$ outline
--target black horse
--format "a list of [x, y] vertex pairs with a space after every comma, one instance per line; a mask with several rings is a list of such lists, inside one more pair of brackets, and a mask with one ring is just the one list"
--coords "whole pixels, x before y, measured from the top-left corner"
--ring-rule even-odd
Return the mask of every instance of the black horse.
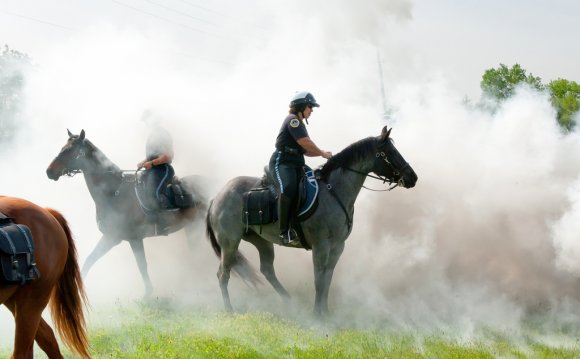
[[[390, 139], [390, 130], [385, 126], [379, 136], [364, 139], [352, 144], [329, 160], [322, 168], [319, 174], [322, 187], [317, 210], [301, 224], [306, 241], [311, 248], [314, 268], [315, 294], [314, 312], [319, 315], [328, 312], [328, 298], [330, 285], [335, 267], [344, 249], [345, 241], [351, 233], [355, 201], [367, 176], [372, 172], [390, 182], [405, 188], [413, 188], [418, 178], [413, 169], [398, 151]], [[218, 278], [226, 310], [233, 310], [230, 300], [228, 285], [232, 268], [249, 282], [254, 283], [260, 281], [247, 261], [237, 249], [242, 239], [252, 244], [258, 249], [260, 261], [260, 270], [267, 280], [283, 298], [288, 298], [289, 294], [279, 281], [274, 270], [274, 244], [280, 244], [277, 224], [270, 224], [262, 226], [246, 225], [242, 217], [243, 193], [260, 186], [261, 178], [242, 176], [230, 180], [213, 200], [207, 215], [206, 222], [207, 233], [216, 254], [220, 259]]]
[[[86, 137], [83, 129], [79, 135], [74, 135], [68, 130], [69, 139], [60, 152], [46, 170], [48, 178], [56, 181], [63, 175], [73, 175], [79, 172], [83, 173], [89, 191], [95, 203], [97, 224], [102, 236], [97, 245], [88, 257], [82, 268], [82, 273], [85, 277], [92, 265], [111, 249], [123, 240], [128, 240], [135, 257], [145, 285], [145, 297], [150, 296], [153, 290], [152, 284], [148, 273], [144, 250], [143, 239], [156, 235], [155, 225], [148, 221], [136, 195], [135, 182], [135, 174], [126, 175], [118, 166], [113, 163], [93, 144]], [[188, 239], [192, 240], [194, 226], [196, 221], [203, 218], [207, 209], [207, 204], [201, 183], [203, 178], [199, 176], [189, 176], [181, 179], [181, 184], [188, 192], [192, 194], [197, 204], [196, 206], [182, 209], [166, 214], [169, 227], [169, 233], [185, 228]]]

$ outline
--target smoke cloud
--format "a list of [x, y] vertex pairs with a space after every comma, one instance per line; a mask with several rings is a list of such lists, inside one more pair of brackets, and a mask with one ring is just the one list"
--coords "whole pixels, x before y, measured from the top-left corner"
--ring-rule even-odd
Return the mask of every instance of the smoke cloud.
[[[98, 21], [44, 51], [35, 61], [39, 64], [28, 75], [23, 125], [13, 147], [0, 155], [1, 161], [10, 168], [0, 179], [4, 194], [21, 197], [63, 211], [75, 235], [82, 264], [101, 236], [96, 227], [94, 205], [81, 175], [52, 182], [45, 176], [45, 169], [67, 140], [66, 128], [77, 134], [84, 128], [87, 137], [121, 168], [132, 171], [143, 157], [147, 128], [138, 120], [145, 109], [154, 109], [174, 138], [176, 175], [202, 174], [211, 180], [210, 198], [230, 179], [239, 175], [260, 176], [274, 148], [274, 140], [293, 93], [300, 90], [312, 91], [321, 105], [311, 117], [309, 135], [321, 148], [337, 152], [361, 138], [378, 135], [383, 125], [393, 126], [394, 143], [420, 177], [415, 189], [399, 189], [389, 192], [362, 191], [356, 204], [354, 228], [334, 275], [330, 303], [342, 325], [367, 328], [387, 326], [431, 330], [451, 328], [468, 336], [479, 325], [516, 330], [528, 314], [540, 312], [556, 318], [567, 318], [580, 307], [580, 289], [576, 284], [580, 266], [580, 249], [576, 243], [580, 196], [579, 133], [562, 134], [547, 96], [523, 87], [493, 115], [465, 104], [464, 95], [452, 87], [445, 74], [431, 68], [418, 73], [423, 61], [399, 37], [413, 20], [411, 1], [374, 1], [363, 8], [346, 0], [328, 5], [303, 1], [280, 5], [257, 1], [255, 7], [241, 7], [236, 3], [221, 2], [240, 11], [236, 22], [230, 17], [222, 26], [197, 35], [186, 29], [176, 33], [150, 23], [134, 26]], [[181, 301], [222, 309], [221, 295], [216, 277], [218, 263], [200, 227], [197, 237], [189, 244], [183, 233], [145, 240], [150, 275], [158, 296], [171, 296]], [[295, 297], [295, 307], [284, 309], [274, 290], [264, 285], [257, 293], [233, 276], [229, 287], [234, 307], [252, 310], [271, 310], [295, 317], [310, 314], [314, 296], [311, 253], [277, 247], [275, 265], [281, 280]], [[97, 262], [85, 282], [93, 306], [141, 298], [143, 285], [128, 243], [124, 241]], [[376, 50], [381, 50], [388, 101], [392, 116], [387, 124], [383, 118]], [[241, 250], [258, 269], [258, 255], [253, 247], [242, 242]], [[11, 338], [12, 328], [1, 325], [0, 338]], [[324, 163], [320, 158], [307, 159], [312, 168]], [[381, 184], [368, 180], [366, 186], [381, 190]], [[4, 308], [1, 323], [10, 322]]]

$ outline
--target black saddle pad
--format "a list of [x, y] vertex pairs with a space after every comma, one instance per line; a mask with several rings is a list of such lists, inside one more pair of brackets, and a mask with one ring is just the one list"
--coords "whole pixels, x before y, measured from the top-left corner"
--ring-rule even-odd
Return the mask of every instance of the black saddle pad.
[[40, 277], [34, 257], [34, 244], [31, 231], [27, 226], [9, 221], [5, 219], [0, 219], [0, 283], [7, 284], [24, 284]]

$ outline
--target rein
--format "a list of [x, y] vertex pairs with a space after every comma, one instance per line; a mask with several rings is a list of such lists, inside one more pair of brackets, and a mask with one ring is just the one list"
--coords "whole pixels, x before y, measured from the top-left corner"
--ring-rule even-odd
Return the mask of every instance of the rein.
[[395, 183], [393, 184], [394, 181], [385, 177], [380, 176], [376, 176], [369, 173], [365, 173], [348, 167], [341, 167], [352, 172], [354, 172], [364, 176], [383, 181], [383, 184], [388, 182], [390, 187], [389, 188], [380, 190], [374, 189], [369, 188], [363, 185], [361, 186], [364, 188], [371, 191], [381, 192], [384, 191], [390, 191], [399, 186], [399, 183]]
[[[361, 186], [368, 190], [378, 192], [386, 191], [390, 191], [399, 186], [402, 183], [399, 181], [395, 182], [394, 179], [388, 178], [385, 176], [377, 176], [357, 170], [348, 167], [342, 166], [342, 168], [361, 175], [375, 179], [383, 181], [383, 185], [388, 182], [390, 187], [381, 190], [373, 189], [367, 187], [363, 185]], [[382, 157], [383, 160], [388, 163], [392, 166], [392, 165], [388, 160], [386, 156], [385, 152], [377, 152], [375, 156], [377, 160]], [[401, 170], [394, 170], [394, 174], [397, 175], [411, 165], [406, 162]]]
[[[77, 174], [82, 173], [84, 172], [80, 169], [67, 169], [62, 172], [62, 175], [65, 175], [69, 177], [73, 177]], [[121, 169], [115, 171], [111, 170], [105, 171], [92, 171], [92, 173], [97, 173], [95, 172], [102, 173], [115, 173], [119, 172], [124, 173], [134, 173], [137, 171], [133, 170], [125, 170]]]

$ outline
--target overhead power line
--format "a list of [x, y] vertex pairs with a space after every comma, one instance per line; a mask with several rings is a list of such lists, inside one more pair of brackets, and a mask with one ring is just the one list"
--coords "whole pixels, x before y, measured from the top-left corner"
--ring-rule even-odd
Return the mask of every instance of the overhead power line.
[[211, 9], [195, 4], [193, 4], [185, 0], [179, 0], [182, 2], [192, 7], [198, 8], [218, 15], [225, 16], [227, 16], [226, 15]]
[[201, 18], [196, 17], [167, 6], [156, 2], [151, 0], [142, 0], [148, 2], [162, 8], [178, 14], [187, 17], [210, 25], [217, 26], [217, 24], [211, 22]]
[[[7, 11], [0, 9], [0, 13], [24, 19], [28, 21], [32, 21], [48, 26], [57, 28], [61, 30], [65, 30], [71, 32], [79, 32], [79, 29], [77, 29], [36, 18], [20, 14]], [[220, 37], [219, 35], [212, 34], [199, 29], [194, 28], [183, 24], [176, 23], [170, 20], [164, 18], [130, 6], [115, 0], [111, 0], [119, 5], [121, 5], [130, 8], [135, 11], [141, 12], [172, 24], [181, 26], [186, 27], [192, 30], [209, 35]], [[193, 59], [216, 63], [227, 64], [231, 65], [232, 63], [226, 60], [212, 59], [199, 56], [194, 56], [187, 54], [184, 52], [173, 52], [177, 55]]]
[[208, 34], [208, 33], [202, 30], [183, 24], [172, 21], [168, 19], [151, 13], [132, 6], [121, 2], [116, 0], [110, 0], [113, 2], [121, 6], [123, 6], [132, 10], [138, 12], [151, 16], [158, 19], [169, 23], [187, 28], [194, 31], [206, 34]]
[[54, 27], [65, 30], [75, 32], [79, 30], [65, 26], [38, 19], [23, 15], [10, 12], [4, 10], [0, 10], [0, 12], [9, 15], [17, 17], [36, 22], [40, 23]]
[[235, 19], [239, 22], [242, 20], [242, 22], [246, 22], [259, 29], [262, 31], [266, 31], [267, 32], [271, 30], [267, 28], [262, 25], [257, 24], [250, 21], [244, 20], [245, 19], [240, 19], [239, 16], [233, 16], [220, 12], [216, 11], [200, 5], [194, 4], [186, 0], [179, 0], [182, 2], [192, 7], [194, 7], [223, 17], [227, 19]]

